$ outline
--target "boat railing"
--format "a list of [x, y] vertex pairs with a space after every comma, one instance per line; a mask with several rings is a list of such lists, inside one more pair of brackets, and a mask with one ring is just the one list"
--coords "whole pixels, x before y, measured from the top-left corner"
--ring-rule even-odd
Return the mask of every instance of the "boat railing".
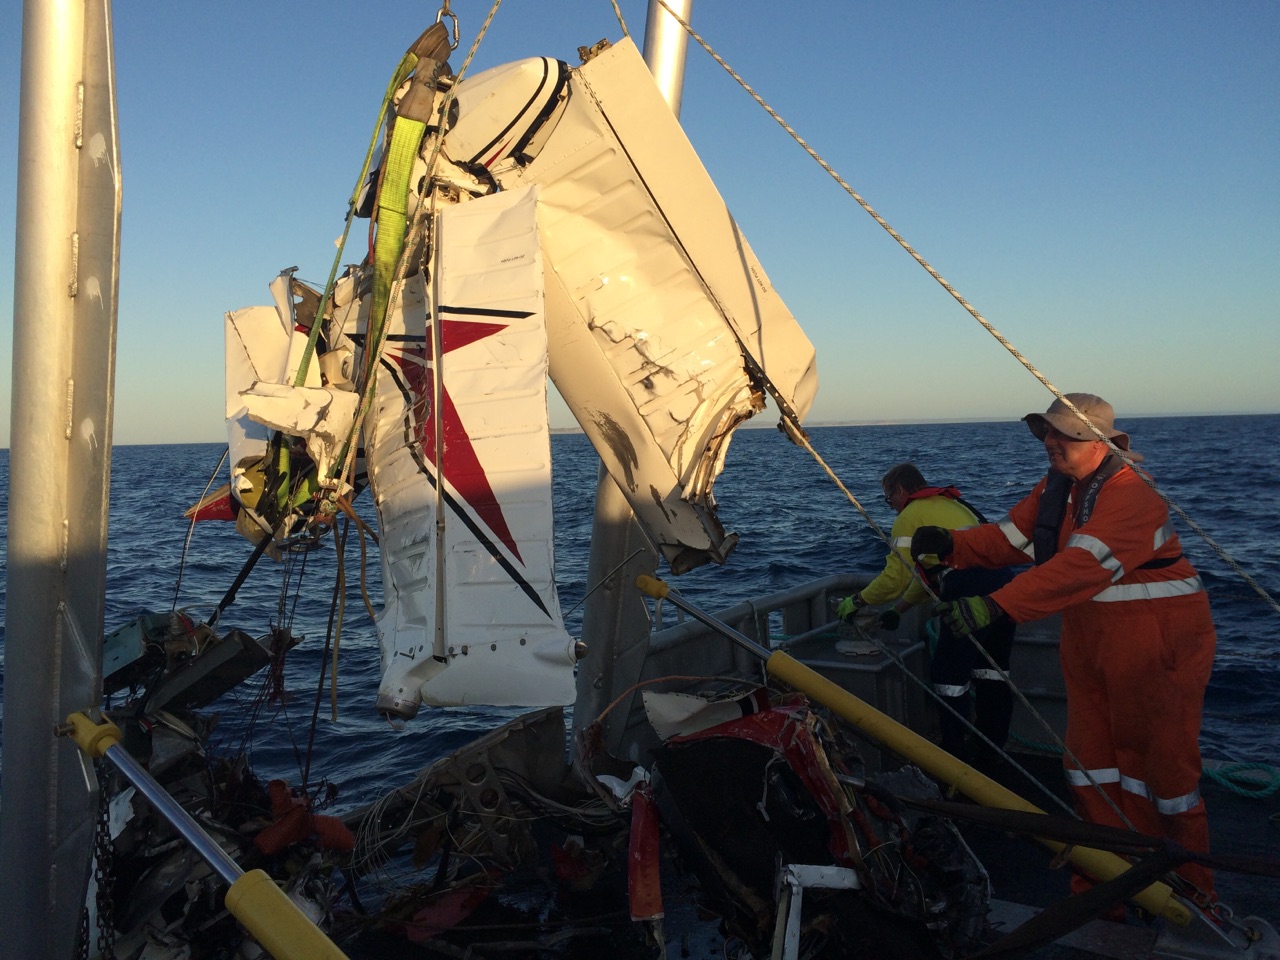
[[[926, 736], [936, 734], [937, 712], [928, 693], [928, 609], [922, 606], [906, 614], [896, 631], [875, 633], [876, 645], [841, 643], [859, 636], [834, 620], [831, 602], [866, 585], [866, 576], [839, 573], [745, 600], [711, 614], [717, 619], [769, 649], [782, 649], [874, 706]], [[659, 742], [645, 716], [642, 691], [685, 692], [723, 690], [726, 695], [745, 682], [764, 682], [761, 661], [733, 642], [669, 605], [651, 600], [649, 646], [628, 701], [615, 705], [624, 715], [609, 720], [615, 754], [640, 761]], [[1010, 674], [1034, 707], [1060, 735], [1065, 723], [1065, 702], [1057, 660], [1059, 617], [1020, 626]], [[1015, 708], [1011, 746], [1041, 750], [1052, 737], [1020, 702]], [[870, 747], [868, 763], [888, 762]]]
[[[867, 583], [866, 579], [852, 575], [833, 575], [759, 597], [742, 601], [726, 609], [713, 612], [713, 616], [764, 646], [773, 648], [788, 640], [828, 629], [834, 618], [829, 605], [830, 598], [845, 596]], [[677, 623], [669, 627], [664, 624], [664, 605], [656, 602], [652, 609], [650, 651], [684, 645], [714, 635], [714, 631], [677, 610]]]

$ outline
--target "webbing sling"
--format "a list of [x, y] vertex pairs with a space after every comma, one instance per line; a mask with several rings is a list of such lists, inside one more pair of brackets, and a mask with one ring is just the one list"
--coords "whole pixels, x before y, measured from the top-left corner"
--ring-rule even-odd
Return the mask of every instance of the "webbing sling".
[[306, 347], [300, 361], [294, 383], [295, 387], [305, 385], [307, 369], [315, 350], [323, 319], [332, 297], [336, 278], [349, 232], [356, 213], [357, 200], [364, 185], [384, 121], [393, 101], [394, 94], [414, 70], [419, 58], [411, 49], [402, 59], [389, 83], [379, 110], [372, 137], [368, 146], [360, 174], [348, 203], [348, 210], [345, 220], [344, 228], [325, 288], [316, 312], [316, 322], [312, 326]]
[[390, 144], [384, 162], [382, 182], [378, 196], [377, 227], [374, 248], [374, 272], [366, 348], [369, 353], [369, 369], [375, 364], [386, 316], [392, 283], [403, 251], [408, 223], [408, 199], [410, 176], [426, 130], [426, 124], [400, 115], [393, 124]]

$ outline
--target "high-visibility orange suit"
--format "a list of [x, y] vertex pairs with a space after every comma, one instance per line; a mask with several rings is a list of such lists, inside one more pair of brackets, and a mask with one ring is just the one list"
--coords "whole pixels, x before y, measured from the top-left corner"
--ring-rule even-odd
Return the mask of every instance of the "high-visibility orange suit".
[[[1202, 767], [1198, 742], [1204, 693], [1210, 676], [1216, 641], [1207, 595], [1195, 569], [1183, 555], [1163, 500], [1130, 468], [1113, 455], [1094, 474], [1077, 482], [1051, 472], [1001, 522], [953, 532], [954, 548], [947, 561], [953, 567], [1010, 565], [1036, 558], [1032, 546], [1038, 517], [1045, 528], [1041, 501], [1051, 478], [1069, 488], [1054, 553], [990, 595], [1016, 623], [1063, 612], [1060, 654], [1069, 705], [1065, 744], [1084, 770], [1067, 757], [1063, 762], [1080, 814], [1093, 823], [1125, 826], [1093, 785], [1098, 783], [1139, 833], [1167, 836], [1189, 850], [1208, 851], [1209, 837], [1206, 812], [1198, 787]], [[1178, 872], [1211, 894], [1211, 871], [1188, 864]]]

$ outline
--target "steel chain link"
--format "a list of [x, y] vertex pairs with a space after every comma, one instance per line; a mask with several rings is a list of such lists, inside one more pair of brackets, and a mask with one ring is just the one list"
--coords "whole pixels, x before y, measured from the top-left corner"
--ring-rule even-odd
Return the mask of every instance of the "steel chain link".
[[[108, 793], [108, 768], [105, 760], [99, 759], [95, 761], [99, 798], [95, 839], [95, 875], [98, 937], [97, 938], [98, 957], [102, 960], [115, 960], [114, 879], [114, 851], [110, 827], [110, 801]], [[88, 935], [87, 928], [84, 943], [87, 951]]]

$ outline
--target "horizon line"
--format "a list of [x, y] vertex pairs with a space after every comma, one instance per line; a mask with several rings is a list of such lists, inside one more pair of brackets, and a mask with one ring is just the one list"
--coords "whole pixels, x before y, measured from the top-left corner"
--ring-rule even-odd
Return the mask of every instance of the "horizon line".
[[[1020, 422], [1021, 417], [974, 416], [970, 417], [885, 419], [879, 418], [817, 421], [803, 425], [807, 429], [880, 426], [932, 425], [975, 423], [1003, 423]], [[1280, 411], [1236, 411], [1230, 412], [1196, 413], [1160, 413], [1131, 415], [1124, 417], [1124, 421], [1160, 418], [1197, 418], [1251, 416], [1276, 416]], [[206, 440], [122, 442], [112, 442], [112, 447], [141, 446], [199, 445], [225, 444], [224, 440]], [[772, 419], [761, 421], [757, 417], [740, 425], [738, 429], [749, 430], [776, 429], [776, 421]], [[580, 426], [550, 427], [549, 432], [553, 435], [568, 435], [585, 433]], [[6, 445], [0, 451], [7, 453], [10, 448]]]

